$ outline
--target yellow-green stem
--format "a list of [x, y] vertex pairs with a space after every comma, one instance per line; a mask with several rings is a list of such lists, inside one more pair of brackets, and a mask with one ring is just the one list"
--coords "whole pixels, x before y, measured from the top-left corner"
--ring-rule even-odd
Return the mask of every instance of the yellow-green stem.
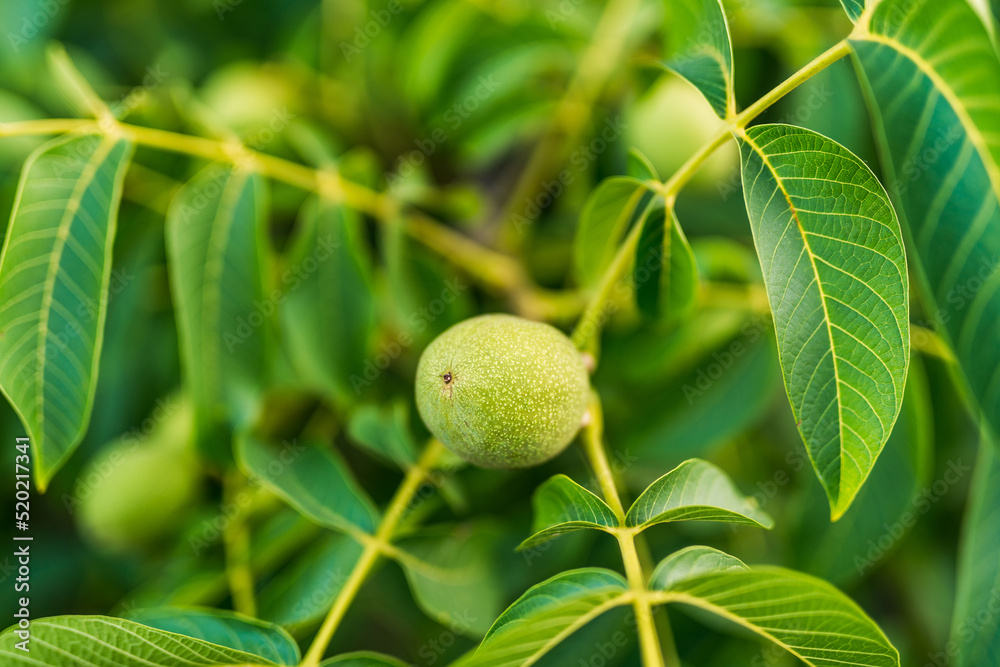
[[[635, 544], [636, 532], [631, 530], [618, 530], [616, 534], [622, 555], [626, 578], [633, 596], [632, 602], [635, 614], [641, 653], [644, 667], [665, 667], [664, 655], [653, 619], [651, 606], [648, 599], [645, 576]], [[625, 524], [625, 513], [603, 442], [603, 417], [599, 399], [594, 394], [589, 409], [590, 419], [582, 435], [584, 449], [605, 500], [616, 516], [620, 525]], [[671, 637], [669, 644], [669, 667], [680, 667]]]
[[[673, 206], [678, 194], [706, 160], [734, 134], [739, 135], [749, 123], [777, 101], [802, 83], [849, 53], [850, 47], [845, 39], [819, 56], [726, 123], [708, 142], [686, 161], [676, 173], [664, 183], [651, 186], [665, 201], [668, 208]], [[581, 349], [588, 349], [600, 328], [606, 310], [612, 302], [611, 292], [618, 281], [624, 279], [624, 273], [630, 264], [640, 237], [642, 225], [636, 225], [629, 233], [596, 287], [573, 334], [573, 342]]]
[[[254, 594], [254, 582], [250, 559], [249, 531], [243, 513], [237, 513], [228, 524], [223, 536], [225, 547], [226, 571], [234, 608], [236, 611], [251, 617], [256, 617], [256, 606]], [[227, 475], [224, 484], [224, 491], [227, 502], [230, 506], [237, 506], [235, 499], [239, 494], [246, 492], [245, 478], [237, 470]]]
[[[377, 192], [343, 178], [335, 172], [314, 169], [279, 157], [252, 150], [232, 141], [224, 141], [117, 122], [112, 129], [142, 146], [213, 160], [231, 161], [276, 180], [313, 192], [384, 221], [398, 213], [401, 205], [389, 195]], [[491, 289], [511, 293], [515, 300], [525, 300], [529, 303], [544, 297], [530, 282], [519, 265], [509, 256], [492, 250], [418, 212], [402, 214], [407, 233]], [[0, 123], [0, 137], [54, 134], [72, 131], [102, 132], [106, 127], [91, 119], [52, 119]]]
[[609, 0], [595, 29], [594, 37], [580, 61], [563, 97], [557, 106], [551, 125], [535, 146], [525, 167], [521, 172], [513, 191], [502, 210], [500, 221], [504, 228], [508, 244], [518, 247], [518, 235], [510, 230], [517, 207], [524, 207], [537, 192], [542, 180], [564, 153], [566, 144], [576, 138], [590, 116], [590, 110], [617, 64], [624, 46], [630, 24], [640, 4], [640, 0]]
[[365, 540], [362, 554], [344, 583], [299, 667], [318, 667], [321, 660], [337, 628], [370, 572], [387, 546], [405, 514], [408, 505], [424, 480], [444, 451], [443, 445], [437, 440], [431, 440], [416, 464], [409, 469], [389, 504], [373, 537]]

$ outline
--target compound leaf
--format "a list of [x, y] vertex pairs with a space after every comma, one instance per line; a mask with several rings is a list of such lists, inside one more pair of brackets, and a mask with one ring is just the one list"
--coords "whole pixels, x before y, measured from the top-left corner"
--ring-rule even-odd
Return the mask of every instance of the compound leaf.
[[891, 193], [906, 231], [934, 328], [949, 339], [972, 394], [996, 434], [1000, 432], [1000, 328], [1000, 180], [1000, 64], [982, 20], [964, 0], [885, 0], [874, 8], [866, 31], [859, 31], [850, 39], [868, 95]]
[[490, 629], [477, 651], [466, 659], [456, 663], [464, 667], [518, 667], [534, 663], [554, 648], [564, 638], [606, 611], [623, 603], [619, 601], [629, 588], [623, 577], [613, 571], [597, 568], [586, 568], [561, 573], [531, 588], [502, 613]]
[[719, 616], [752, 631], [781, 646], [807, 664], [817, 667], [837, 667], [843, 665], [865, 665], [869, 667], [899, 667], [898, 653], [875, 623], [850, 599], [828, 583], [811, 576], [777, 567], [746, 569], [731, 567], [725, 571], [703, 574], [691, 570], [695, 576], [668, 581], [657, 601], [689, 605]]
[[239, 435], [236, 440], [236, 460], [246, 475], [262, 482], [307, 518], [322, 526], [348, 533], [359, 531], [373, 533], [377, 523], [378, 513], [372, 502], [354, 479], [347, 467], [328, 446], [321, 444], [286, 442], [280, 448], [262, 441], [251, 435]]
[[901, 231], [884, 189], [864, 163], [841, 145], [812, 131], [785, 125], [768, 125], [751, 128], [739, 137], [744, 195], [777, 334], [779, 355], [790, 403], [811, 460], [826, 491], [834, 520], [842, 516], [869, 474], [892, 429], [901, 407], [909, 356], [908, 283]]
[[592, 286], [598, 281], [612, 261], [622, 238], [629, 228], [639, 220], [653, 196], [642, 180], [629, 176], [614, 176], [604, 180], [596, 187], [587, 200], [582, 211], [574, 244], [574, 264], [577, 277], [582, 286]]
[[517, 549], [527, 549], [564, 533], [587, 528], [602, 530], [618, 526], [618, 520], [611, 508], [600, 498], [565, 475], [556, 475], [548, 480], [538, 488], [533, 497], [534, 517], [533, 535], [524, 541]]
[[841, 3], [851, 21], [856, 23], [865, 9], [866, 5], [866, 0], [841, 0]]
[[360, 234], [358, 216], [344, 207], [320, 198], [305, 203], [300, 216], [298, 236], [287, 259], [287, 266], [282, 275], [285, 291], [285, 300], [282, 308], [283, 332], [288, 339], [289, 356], [302, 376], [343, 402], [350, 402], [361, 392], [352, 381], [363, 376], [369, 341], [374, 329], [375, 309], [370, 266]]
[[459, 526], [453, 530], [428, 529], [419, 534], [400, 540], [399, 547], [403, 553], [397, 560], [405, 572], [416, 602], [431, 617], [458, 632], [481, 636], [489, 629], [489, 623], [501, 610], [501, 587], [494, 555], [496, 551], [495, 536], [479, 527]]
[[215, 456], [228, 454], [227, 438], [219, 436], [219, 425], [242, 424], [254, 413], [266, 363], [267, 318], [275, 305], [263, 295], [264, 220], [267, 213], [265, 187], [260, 177], [245, 169], [217, 162], [204, 169], [178, 192], [167, 215], [166, 233], [169, 273], [178, 326], [185, 383], [195, 401], [199, 442]]
[[667, 53], [663, 65], [686, 79], [702, 93], [720, 119], [735, 114], [735, 99], [733, 83], [733, 67], [732, 50], [728, 26], [721, 0], [670, 0], [667, 4], [666, 33], [668, 37]]
[[[59, 665], [63, 667], [104, 667], [112, 663], [117, 667], [195, 667], [247, 665], [275, 665], [265, 658], [197, 639], [145, 626], [129, 620], [98, 616], [58, 616], [31, 621], [30, 653], [14, 647], [21, 640], [14, 632], [17, 626], [13, 626], [0, 635], [0, 657], [7, 667], [50, 665]], [[72, 646], [72, 654], [66, 648]]]
[[666, 590], [676, 583], [707, 574], [737, 570], [741, 571], [751, 569], [737, 558], [716, 549], [704, 546], [692, 546], [680, 550], [663, 559], [656, 567], [651, 575], [648, 587], [652, 590]]
[[124, 175], [133, 151], [131, 143], [110, 135], [70, 135], [42, 145], [28, 159], [22, 172], [0, 263], [0, 387], [19, 416], [33, 444], [35, 473], [39, 489], [43, 489], [81, 440], [89, 423], [96, 385], [106, 312], [112, 248]]
[[997, 454], [996, 443], [985, 436], [981, 443], [962, 532], [955, 604], [949, 645], [962, 646], [955, 658], [954, 667], [970, 667], [997, 663], [1000, 658], [1000, 618], [992, 612], [1000, 595], [1000, 534], [996, 528], [1000, 515], [1000, 458]]
[[301, 656], [295, 640], [284, 630], [277, 626], [229, 611], [204, 608], [161, 607], [136, 610], [127, 615], [128, 619], [162, 631], [183, 635], [265, 658], [279, 665], [297, 665]]
[[321, 662], [320, 667], [409, 667], [408, 664], [396, 658], [384, 654], [367, 651], [361, 651], [339, 655]]
[[672, 208], [654, 205], [646, 214], [636, 251], [633, 273], [636, 303], [641, 312], [652, 318], [664, 318], [674, 321], [694, 307], [698, 284], [698, 273], [694, 255]]
[[715, 465], [699, 459], [690, 459], [652, 483], [636, 500], [628, 511], [625, 522], [628, 527], [648, 527], [663, 522], [694, 520], [716, 521], [735, 524], [759, 526], [770, 529], [773, 525], [773, 519], [757, 507], [755, 501], [740, 494], [728, 476]]

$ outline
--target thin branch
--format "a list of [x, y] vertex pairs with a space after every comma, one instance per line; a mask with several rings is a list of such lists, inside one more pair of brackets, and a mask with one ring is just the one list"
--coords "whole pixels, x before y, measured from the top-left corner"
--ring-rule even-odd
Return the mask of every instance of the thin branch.
[[330, 610], [299, 667], [318, 667], [334, 633], [367, 577], [381, 555], [386, 551], [390, 541], [404, 516], [407, 507], [429, 473], [437, 463], [444, 450], [443, 445], [438, 440], [431, 440], [416, 465], [409, 469], [385, 511], [376, 533], [369, 539], [365, 540], [362, 553], [337, 595]]

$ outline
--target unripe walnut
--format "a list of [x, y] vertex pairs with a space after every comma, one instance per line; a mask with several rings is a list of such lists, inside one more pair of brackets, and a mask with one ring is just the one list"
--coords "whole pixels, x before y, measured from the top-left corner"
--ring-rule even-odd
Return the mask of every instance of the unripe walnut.
[[454, 452], [469, 462], [490, 468], [517, 468], [537, 465], [557, 455], [567, 446], [580, 428], [587, 405], [589, 390], [588, 374], [579, 352], [565, 335], [549, 325], [506, 315], [493, 314], [472, 318], [449, 328], [431, 343], [422, 355], [417, 368], [416, 401], [421, 417], [433, 435]]

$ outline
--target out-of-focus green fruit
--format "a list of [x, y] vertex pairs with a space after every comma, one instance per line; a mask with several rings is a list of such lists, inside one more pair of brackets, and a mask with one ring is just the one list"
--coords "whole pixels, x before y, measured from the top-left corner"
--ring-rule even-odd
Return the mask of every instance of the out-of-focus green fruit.
[[200, 494], [199, 464], [191, 448], [192, 411], [186, 403], [176, 398], [160, 403], [152, 415], [136, 429], [104, 447], [78, 478], [73, 496], [65, 498], [67, 507], [76, 514], [81, 534], [96, 546], [110, 551], [126, 552], [150, 546], [179, 527], [188, 510], [195, 505]]
[[[719, 131], [723, 124], [698, 90], [678, 77], [667, 75], [655, 83], [627, 112], [627, 144], [635, 147], [650, 160], [662, 178], [667, 178], [677, 171], [681, 165]], [[728, 142], [710, 157], [692, 180], [692, 186], [712, 189], [720, 182], [727, 182], [739, 165], [738, 151], [735, 142]]]
[[549, 325], [506, 315], [495, 314], [475, 317], [449, 328], [431, 343], [423, 353], [417, 369], [416, 400], [421, 417], [434, 436], [461, 457], [477, 465], [495, 468], [516, 468], [537, 465], [555, 456], [566, 447], [580, 428], [589, 395], [588, 375], [579, 352], [565, 335]]

